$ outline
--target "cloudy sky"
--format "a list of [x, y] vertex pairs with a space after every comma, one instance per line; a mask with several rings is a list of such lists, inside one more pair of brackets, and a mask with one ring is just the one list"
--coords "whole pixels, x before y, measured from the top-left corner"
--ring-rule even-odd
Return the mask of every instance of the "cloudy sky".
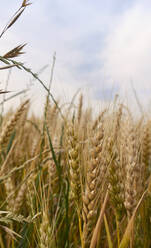
[[[79, 88], [89, 96], [93, 101], [104, 102], [110, 102], [116, 93], [122, 97], [128, 99], [134, 103], [135, 99], [132, 88], [134, 88], [141, 103], [148, 106], [151, 102], [151, 24], [151, 0], [108, 0], [104, 1], [96, 0], [33, 0], [32, 5], [27, 8], [19, 20], [0, 40], [0, 53], [3, 54], [14, 47], [19, 44], [28, 43], [24, 49], [26, 54], [17, 59], [24, 62], [26, 66], [31, 68], [35, 73], [47, 64], [48, 66], [40, 75], [45, 84], [49, 85], [50, 71], [54, 52], [56, 52], [56, 60], [52, 90], [53, 94], [57, 99], [61, 96], [64, 101], [69, 101], [74, 94]], [[31, 77], [26, 73], [13, 68], [11, 75], [8, 88], [15, 93], [28, 87], [31, 83]], [[1, 4], [0, 29], [2, 30], [8, 20], [21, 4], [20, 0], [6, 0]], [[29, 93], [32, 97], [33, 105], [39, 106], [44, 96], [45, 92], [38, 82], [33, 82]], [[7, 80], [8, 72], [4, 72], [0, 71], [0, 82], [3, 89]]]

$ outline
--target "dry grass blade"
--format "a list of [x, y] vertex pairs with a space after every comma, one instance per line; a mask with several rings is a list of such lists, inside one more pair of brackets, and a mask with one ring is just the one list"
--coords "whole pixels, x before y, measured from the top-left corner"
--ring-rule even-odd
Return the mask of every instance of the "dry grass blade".
[[113, 248], [113, 245], [111, 237], [111, 233], [110, 232], [109, 227], [106, 216], [104, 213], [104, 222], [107, 235], [108, 244], [109, 248]]
[[[2, 225], [0, 225], [1, 228], [4, 229], [4, 230], [7, 234], [10, 235], [12, 239], [16, 240], [16, 238], [15, 237], [16, 236], [20, 238], [22, 238], [22, 236], [20, 236], [18, 233], [15, 232], [9, 228], [7, 227]], [[14, 235], [15, 235], [15, 236]]]
[[16, 15], [11, 21], [8, 25], [7, 28], [8, 29], [16, 22], [21, 15], [25, 9], [21, 9], [23, 10], [19, 10], [21, 11], [17, 14]]
[[130, 220], [128, 224], [125, 232], [121, 242], [119, 248], [124, 248], [128, 247], [129, 242], [130, 240], [131, 234], [133, 227], [135, 218], [137, 211], [141, 204], [144, 198], [147, 193], [147, 189], [143, 194], [136, 207]]
[[32, 3], [28, 3], [28, 0], [24, 0], [21, 6], [16, 12], [5, 27], [4, 28], [0, 35], [0, 39], [6, 31], [16, 22], [23, 12], [27, 6], [31, 4]]
[[11, 91], [6, 91], [0, 90], [0, 94], [9, 93]]
[[10, 69], [10, 68], [18, 66], [14, 64], [13, 65], [3, 66], [5, 67], [0, 67], [0, 70]]
[[93, 234], [91, 241], [90, 248], [95, 248], [97, 243], [98, 235], [100, 233], [101, 227], [103, 221], [103, 217], [105, 212], [106, 205], [109, 197], [109, 192], [107, 191], [104, 201], [104, 202], [101, 209], [100, 215], [99, 217], [95, 228]]
[[24, 45], [20, 45], [9, 51], [9, 52], [4, 55], [3, 54], [3, 58], [9, 59], [7, 58], [13, 58], [18, 56], [22, 54], [24, 54], [24, 52], [22, 52], [22, 50], [25, 46], [27, 44], [22, 44]]
[[6, 25], [1, 34], [0, 37], [1, 38], [6, 31], [16, 22], [23, 12], [25, 8], [21, 9], [23, 10], [19, 10], [19, 14], [18, 11], [15, 16], [14, 15], [13, 19], [11, 19], [9, 23]]

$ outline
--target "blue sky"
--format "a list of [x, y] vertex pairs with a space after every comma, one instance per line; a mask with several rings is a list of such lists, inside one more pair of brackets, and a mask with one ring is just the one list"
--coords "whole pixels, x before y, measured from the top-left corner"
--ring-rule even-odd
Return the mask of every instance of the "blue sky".
[[[64, 101], [68, 101], [80, 87], [93, 101], [109, 102], [117, 92], [122, 97], [127, 97], [132, 94], [131, 83], [132, 81], [142, 104], [150, 104], [151, 74], [150, 66], [151, 62], [151, 29], [150, 25], [151, 19], [151, 2], [148, 0], [127, 0], [123, 1], [119, 0], [108, 0], [104, 1], [96, 0], [42, 0], [33, 0], [32, 5], [28, 7], [19, 20], [5, 35], [0, 41], [0, 53], [2, 54], [19, 44], [27, 43], [25, 50], [26, 54], [17, 59], [23, 62], [35, 71], [37, 71], [45, 65], [49, 63], [49, 67], [39, 76], [48, 84], [50, 75], [50, 66], [54, 52], [56, 52], [56, 63], [52, 91], [56, 98], [61, 96]], [[9, 85], [9, 89], [17, 92], [27, 87], [31, 78], [25, 73], [13, 68]], [[5, 0], [1, 5], [0, 28], [1, 30], [15, 11], [20, 5], [21, 1], [17, 0]], [[38, 82], [34, 82], [29, 95], [33, 97], [33, 105], [37, 106], [38, 102], [43, 98], [45, 93]], [[7, 72], [1, 72], [0, 81], [4, 89], [7, 76]]]

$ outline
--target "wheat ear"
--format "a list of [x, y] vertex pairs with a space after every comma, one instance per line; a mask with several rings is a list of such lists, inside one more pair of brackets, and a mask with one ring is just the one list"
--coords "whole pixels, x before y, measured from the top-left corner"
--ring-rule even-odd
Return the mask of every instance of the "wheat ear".
[[125, 193], [125, 205], [129, 219], [131, 217], [135, 207], [136, 207], [137, 203], [138, 196], [138, 192], [137, 187], [138, 189], [138, 185], [140, 174], [140, 168], [138, 162], [138, 152], [135, 137], [135, 131], [133, 125], [132, 120], [128, 119], [126, 124], [125, 127], [125, 131], [127, 132], [126, 137], [126, 148], [125, 146], [126, 154], [126, 174]]
[[81, 93], [79, 100], [78, 111], [77, 115], [78, 123], [80, 123], [82, 115], [83, 101], [83, 96]]
[[29, 103], [29, 100], [26, 101], [22, 104], [21, 105], [15, 114], [11, 119], [6, 125], [0, 136], [0, 146], [3, 147], [6, 145], [9, 139], [12, 132], [16, 125], [22, 114], [26, 108], [28, 103]]
[[75, 131], [74, 125], [73, 124], [68, 127], [67, 135], [68, 139], [68, 149], [69, 159], [68, 159], [70, 170], [71, 195], [71, 196], [78, 205], [78, 207], [81, 200], [81, 189], [80, 172], [80, 156], [79, 158], [80, 153], [80, 149], [77, 135]]
[[82, 211], [84, 224], [83, 229], [83, 238], [85, 246], [85, 247], [89, 247], [93, 229], [95, 225], [97, 210], [97, 200], [98, 180], [99, 172], [100, 160], [102, 149], [102, 144], [104, 135], [103, 134], [103, 130], [101, 129], [96, 137], [93, 139], [92, 144], [91, 157], [89, 162], [87, 166], [86, 185], [85, 191], [83, 197], [83, 213]]

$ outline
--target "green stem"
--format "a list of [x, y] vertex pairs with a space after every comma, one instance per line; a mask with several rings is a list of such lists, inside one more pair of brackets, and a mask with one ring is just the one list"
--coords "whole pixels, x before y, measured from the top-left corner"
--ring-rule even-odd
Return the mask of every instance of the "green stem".
[[119, 248], [120, 246], [120, 233], [119, 224], [118, 215], [119, 214], [115, 213], [116, 220], [117, 234], [117, 242]]

